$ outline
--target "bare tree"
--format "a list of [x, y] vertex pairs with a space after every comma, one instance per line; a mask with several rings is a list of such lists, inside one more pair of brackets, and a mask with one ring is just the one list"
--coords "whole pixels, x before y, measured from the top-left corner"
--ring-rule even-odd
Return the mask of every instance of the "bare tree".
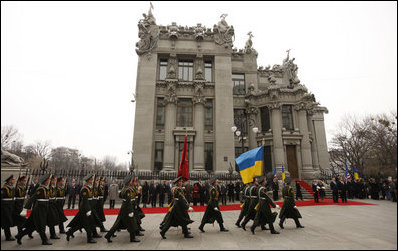
[[102, 165], [105, 170], [115, 170], [116, 164], [116, 157], [112, 156], [105, 156], [102, 160]]
[[21, 141], [21, 136], [19, 133], [17, 128], [12, 125], [8, 125], [6, 126], [2, 126], [1, 131], [1, 149], [9, 150], [11, 146], [12, 143], [16, 141]]
[[32, 147], [34, 153], [38, 156], [43, 159], [47, 159], [50, 156], [51, 150], [50, 142], [48, 141], [36, 141], [34, 145]]

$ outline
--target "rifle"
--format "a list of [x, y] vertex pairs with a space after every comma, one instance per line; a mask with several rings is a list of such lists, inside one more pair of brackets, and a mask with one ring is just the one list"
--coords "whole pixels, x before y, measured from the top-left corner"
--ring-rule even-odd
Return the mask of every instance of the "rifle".
[[30, 186], [30, 183], [32, 175], [30, 175], [26, 184], [26, 185], [24, 189], [25, 195], [26, 195], [28, 187]]

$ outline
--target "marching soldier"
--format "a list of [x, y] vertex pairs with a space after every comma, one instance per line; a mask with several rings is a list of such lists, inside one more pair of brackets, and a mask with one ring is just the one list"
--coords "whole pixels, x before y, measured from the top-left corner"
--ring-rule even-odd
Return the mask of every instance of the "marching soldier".
[[[94, 199], [93, 197], [93, 201], [96, 202], [96, 209], [98, 216], [102, 223], [103, 222], [105, 222], [106, 220], [104, 212], [104, 177], [100, 177], [98, 187], [98, 189], [94, 188], [94, 194], [97, 194], [97, 199]], [[103, 232], [108, 232], [108, 230], [104, 227], [103, 223], [102, 224], [100, 227], [100, 231]]]
[[205, 232], [203, 228], [205, 224], [209, 223], [213, 224], [215, 220], [216, 221], [217, 221], [220, 227], [220, 231], [223, 232], [228, 232], [228, 231], [225, 227], [224, 228], [222, 215], [218, 206], [220, 194], [216, 187], [217, 187], [218, 183], [218, 179], [217, 177], [213, 177], [210, 182], [211, 186], [209, 190], [210, 199], [209, 200], [207, 205], [206, 210], [202, 219], [201, 224], [198, 229], [202, 232]]
[[13, 186], [15, 182], [13, 175], [10, 175], [5, 181], [5, 183], [1, 190], [1, 227], [3, 228], [6, 239], [6, 241], [12, 241], [16, 240], [11, 235], [10, 227], [11, 227], [15, 226], [13, 217], [15, 204], [14, 201], [14, 193], [15, 191]]
[[250, 197], [249, 193], [250, 189], [253, 184], [253, 182], [249, 182], [251, 183], [246, 184], [243, 190], [242, 197], [243, 195], [244, 202], [241, 206], [241, 208], [242, 208], [237, 221], [235, 224], [239, 229], [241, 227], [240, 224], [240, 223], [244, 217], [247, 213], [250, 203]]
[[[18, 231], [18, 233], [23, 230], [22, 229], [22, 225], [26, 222], [26, 218], [20, 215], [26, 215], [26, 208], [24, 211], [24, 204], [26, 196], [26, 176], [21, 176], [17, 182], [15, 190], [15, 211], [14, 211], [16, 219], [18, 219], [16, 223]], [[29, 236], [30, 238], [34, 238], [33, 237], [30, 233]]]
[[21, 240], [24, 235], [31, 234], [35, 230], [38, 232], [42, 241], [42, 245], [52, 245], [52, 243], [48, 241], [45, 231], [47, 224], [48, 219], [49, 203], [49, 192], [50, 174], [43, 174], [39, 179], [40, 186], [36, 190], [34, 194], [28, 201], [25, 206], [26, 209], [33, 207], [30, 215], [26, 222], [23, 226], [23, 230], [16, 235], [17, 241], [18, 244], [22, 244]]
[[179, 176], [172, 182], [177, 185], [171, 189], [174, 197], [172, 202], [169, 206], [169, 210], [160, 226], [161, 230], [160, 233], [163, 239], [166, 239], [165, 234], [170, 227], [174, 227], [181, 226], [185, 238], [194, 238], [189, 231], [187, 225], [195, 222], [191, 220], [187, 211], [188, 210], [193, 211], [185, 197], [182, 187], [182, 176]]
[[55, 176], [52, 176], [51, 181], [51, 183], [49, 189], [49, 201], [48, 212], [47, 217], [48, 215], [47, 224], [48, 225], [50, 232], [50, 239], [60, 239], [60, 237], [56, 235], [55, 230], [55, 225], [59, 225], [60, 221], [58, 207], [56, 203], [56, 195], [57, 191], [56, 184], [56, 180]]
[[139, 230], [137, 222], [134, 216], [135, 199], [136, 193], [134, 189], [132, 189], [132, 180], [133, 176], [129, 173], [125, 178], [123, 182], [125, 185], [120, 194], [123, 201], [117, 218], [111, 229], [109, 231], [105, 236], [108, 242], [112, 242], [111, 237], [117, 237], [113, 234], [119, 229], [126, 229], [130, 234], [130, 242], [141, 242], [135, 237], [135, 233]]
[[61, 177], [60, 176], [57, 180], [56, 195], [56, 205], [58, 210], [59, 220], [59, 226], [60, 234], [66, 234], [64, 227], [64, 222], [68, 221], [67, 220], [66, 216], [65, 216], [63, 208], [65, 203], [65, 196], [66, 190], [64, 182], [64, 179]]
[[269, 224], [270, 230], [271, 230], [271, 234], [279, 234], [279, 232], [275, 231], [273, 224], [274, 223], [277, 216], [277, 212], [272, 212], [270, 208], [271, 206], [274, 208], [278, 208], [279, 210], [279, 206], [274, 203], [269, 197], [266, 193], [266, 180], [265, 176], [261, 176], [259, 179], [260, 187], [258, 190], [258, 195], [259, 201], [256, 207], [255, 206], [256, 212], [257, 210], [256, 215], [254, 219], [254, 222], [251, 228], [251, 233], [256, 234], [254, 232], [255, 228], [259, 225], [261, 225], [263, 230], [265, 229], [265, 224]]
[[245, 227], [249, 220], [254, 220], [256, 213], [256, 212], [255, 208], [258, 203], [258, 195], [257, 197], [258, 191], [258, 182], [257, 177], [254, 177], [253, 180], [254, 185], [250, 187], [249, 193], [250, 199], [249, 206], [245, 217], [241, 225], [242, 229], [246, 231]]
[[79, 195], [80, 199], [80, 204], [78, 213], [76, 215], [66, 227], [70, 227], [66, 234], [67, 234], [66, 238], [69, 242], [70, 237], [74, 237], [73, 233], [78, 230], [82, 228], [86, 231], [87, 237], [87, 243], [97, 243], [93, 238], [101, 238], [102, 236], [98, 234], [96, 230], [96, 226], [100, 226], [102, 223], [95, 213], [92, 213], [95, 211], [95, 207], [92, 207], [93, 203], [89, 203], [93, 200], [93, 174], [89, 174], [84, 177], [86, 184], [81, 190]]
[[139, 205], [140, 203], [141, 195], [141, 191], [139, 188], [138, 180], [136, 176], [133, 180], [133, 183], [132, 188], [134, 191], [136, 195], [135, 196], [134, 217], [135, 217], [137, 222], [138, 228], [137, 236], [144, 236], [144, 234], [140, 233], [140, 231], [142, 232], [146, 230], [141, 227], [142, 222], [142, 218], [146, 217], [143, 211]]
[[293, 218], [296, 224], [297, 229], [298, 228], [305, 228], [300, 223], [298, 219], [302, 217], [296, 206], [294, 196], [294, 192], [292, 187], [290, 186], [291, 182], [291, 177], [286, 177], [285, 182], [286, 186], [282, 189], [282, 195], [284, 199], [284, 202], [281, 210], [279, 215], [280, 221], [279, 226], [283, 229], [284, 229], [283, 224], [286, 218]]

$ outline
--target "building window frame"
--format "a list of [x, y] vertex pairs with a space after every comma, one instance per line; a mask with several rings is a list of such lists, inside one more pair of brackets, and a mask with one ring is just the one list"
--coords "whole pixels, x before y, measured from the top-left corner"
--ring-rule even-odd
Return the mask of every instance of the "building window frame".
[[271, 127], [270, 126], [270, 112], [268, 107], [266, 106], [264, 106], [260, 108], [260, 113], [261, 127], [261, 131], [265, 133], [268, 132]]
[[204, 62], [204, 71], [205, 81], [208, 82], [214, 82], [213, 79], [213, 61], [209, 59], [205, 59]]
[[162, 141], [155, 141], [155, 147], [154, 164], [154, 170], [156, 171], [160, 171], [163, 169], [164, 155], [164, 142]]
[[204, 160], [205, 170], [208, 171], [214, 171], [214, 146], [213, 142], [205, 142], [204, 145]]
[[282, 115], [282, 127], [290, 131], [294, 130], [293, 112], [293, 105], [285, 104], [287, 105], [282, 105], [281, 111]]
[[158, 79], [161, 80], [165, 80], [167, 77], [168, 59], [167, 58], [160, 58], [159, 61], [159, 70]]
[[165, 123], [165, 101], [164, 97], [157, 97], [156, 103], [157, 101], [156, 108], [156, 129], [164, 129]]
[[194, 63], [192, 59], [179, 59], [178, 62], [178, 77], [179, 81], [193, 82]]
[[193, 103], [191, 98], [179, 98], [177, 102], [177, 113], [176, 120], [177, 118], [176, 125], [179, 127], [192, 127], [193, 125]]
[[213, 99], [206, 99], [205, 104], [205, 112], [204, 116], [205, 116], [204, 120], [205, 126], [204, 124], [204, 129], [207, 131], [213, 131], [214, 127], [214, 104]]
[[234, 95], [244, 95], [246, 94], [245, 83], [245, 74], [241, 73], [233, 73], [232, 76], [233, 94]]

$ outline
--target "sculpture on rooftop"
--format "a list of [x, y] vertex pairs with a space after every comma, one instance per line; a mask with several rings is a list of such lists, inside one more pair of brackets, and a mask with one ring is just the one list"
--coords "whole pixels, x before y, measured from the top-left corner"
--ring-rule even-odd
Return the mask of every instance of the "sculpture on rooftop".
[[140, 40], [136, 44], [136, 52], [138, 55], [149, 54], [149, 56], [151, 52], [154, 47], [156, 47], [160, 32], [159, 28], [156, 24], [156, 20], [152, 13], [153, 6], [150, 2], [150, 6], [147, 16], [144, 12], [143, 17], [145, 18], [140, 20], [138, 24], [139, 32], [138, 37], [139, 35]]
[[231, 47], [232, 47], [233, 41], [235, 39], [234, 34], [234, 30], [233, 25], [229, 26], [225, 19], [226, 15], [228, 14], [223, 14], [219, 17], [222, 19], [218, 22], [218, 24], [213, 26], [214, 38], [215, 42], [220, 45], [224, 45], [226, 48]]
[[282, 69], [287, 75], [289, 82], [290, 85], [292, 85], [300, 83], [300, 81], [297, 76], [297, 72], [298, 68], [296, 64], [294, 64], [294, 62], [295, 58], [294, 58], [290, 60], [289, 57], [290, 49], [289, 49], [285, 52], [287, 52], [287, 56], [283, 61]]

